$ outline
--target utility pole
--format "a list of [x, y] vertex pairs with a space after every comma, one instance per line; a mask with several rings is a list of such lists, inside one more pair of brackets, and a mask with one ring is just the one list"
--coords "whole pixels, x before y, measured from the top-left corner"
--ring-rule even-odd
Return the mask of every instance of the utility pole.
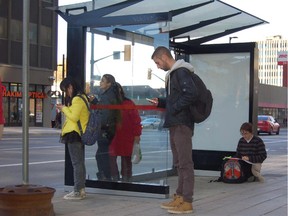
[[[65, 56], [63, 53], [62, 60], [62, 81], [63, 81], [65, 77], [64, 78], [65, 74]], [[62, 90], [61, 99], [62, 104], [64, 104], [64, 93]]]
[[30, 0], [27, 0], [23, 1], [23, 38], [22, 61], [22, 73], [23, 92], [22, 97], [23, 102], [22, 121], [23, 142], [22, 163], [22, 167], [23, 184], [28, 186], [29, 182], [29, 128], [29, 97], [28, 99], [29, 91], [29, 58], [30, 54], [29, 49], [29, 24], [30, 4]]
[[[65, 77], [65, 56], [63, 53], [62, 60], [62, 64], [58, 64], [57, 66], [61, 66], [62, 68], [62, 76], [61, 80], [62, 82]], [[56, 78], [56, 84], [57, 82], [56, 87], [56, 91], [58, 92], [57, 86], [59, 85], [58, 74], [58, 69], [57, 67]], [[64, 93], [62, 90], [61, 97], [61, 101], [63, 105], [64, 103]]]
[[235, 38], [235, 39], [239, 37], [235, 36], [232, 36], [234, 37], [229, 37], [229, 43], [231, 43], [231, 40]]
[[[91, 32], [92, 36], [91, 34], [91, 54], [90, 69], [91, 73], [90, 71], [90, 93], [92, 93], [94, 81], [93, 82], [94, 70], [94, 62], [95, 64], [94, 59], [94, 34], [95, 33]], [[95, 0], [92, 0], [92, 10], [96, 9], [95, 8]]]

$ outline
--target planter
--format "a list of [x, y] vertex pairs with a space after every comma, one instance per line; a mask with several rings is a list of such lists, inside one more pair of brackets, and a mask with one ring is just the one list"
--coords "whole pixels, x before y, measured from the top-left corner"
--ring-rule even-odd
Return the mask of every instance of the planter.
[[51, 200], [55, 192], [55, 189], [43, 186], [35, 185], [14, 185], [10, 186], [7, 186], [3, 188], [0, 188], [0, 215], [3, 216], [55, 216], [54, 212], [53, 207]]

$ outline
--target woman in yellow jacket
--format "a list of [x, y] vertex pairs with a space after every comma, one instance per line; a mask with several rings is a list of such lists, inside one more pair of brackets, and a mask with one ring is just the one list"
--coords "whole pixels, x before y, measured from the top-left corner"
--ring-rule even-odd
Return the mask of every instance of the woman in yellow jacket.
[[89, 115], [89, 111], [83, 99], [77, 95], [81, 94], [85, 100], [88, 99], [86, 95], [80, 88], [77, 84], [71, 77], [66, 77], [60, 84], [61, 90], [65, 92], [65, 105], [57, 105], [57, 107], [65, 116], [65, 121], [62, 128], [61, 137], [61, 142], [67, 144], [69, 153], [71, 160], [73, 168], [74, 186], [74, 191], [64, 196], [64, 199], [71, 200], [80, 200], [86, 198], [85, 187], [85, 182], [86, 174], [84, 152], [84, 146], [81, 141], [80, 130], [77, 122], [80, 120], [80, 123], [84, 133], [88, 122]]

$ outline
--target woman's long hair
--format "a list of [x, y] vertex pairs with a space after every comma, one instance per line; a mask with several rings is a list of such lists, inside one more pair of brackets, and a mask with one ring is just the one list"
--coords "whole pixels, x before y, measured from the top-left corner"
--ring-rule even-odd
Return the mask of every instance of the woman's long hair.
[[130, 100], [130, 99], [126, 97], [123, 87], [117, 82], [116, 83], [118, 91], [117, 95], [118, 99], [120, 102], [121, 103], [125, 100]]
[[[72, 103], [72, 99], [78, 94], [84, 94], [86, 95], [82, 89], [81, 89], [79, 84], [70, 76], [64, 78], [60, 84], [60, 88], [64, 93], [65, 91], [65, 104], [66, 106], [70, 106]], [[72, 96], [67, 96], [67, 94], [66, 92], [69, 86], [70, 85], [71, 85], [73, 90], [72, 92]]]

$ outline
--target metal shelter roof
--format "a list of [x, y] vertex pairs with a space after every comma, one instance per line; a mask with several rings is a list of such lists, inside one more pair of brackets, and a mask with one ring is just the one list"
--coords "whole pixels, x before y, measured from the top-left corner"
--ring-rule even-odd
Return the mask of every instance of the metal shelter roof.
[[[123, 30], [135, 33], [142, 35], [154, 37], [154, 35], [159, 34], [168, 33], [171, 43], [191, 45], [198, 45], [239, 31], [259, 25], [264, 24], [268, 22], [218, 0], [126, 0], [96, 0], [77, 4], [62, 6], [55, 9], [60, 16], [70, 24], [75, 25], [88, 27], [88, 31], [103, 34], [116, 34]], [[186, 38], [185, 42], [176, 42], [178, 38]]]

